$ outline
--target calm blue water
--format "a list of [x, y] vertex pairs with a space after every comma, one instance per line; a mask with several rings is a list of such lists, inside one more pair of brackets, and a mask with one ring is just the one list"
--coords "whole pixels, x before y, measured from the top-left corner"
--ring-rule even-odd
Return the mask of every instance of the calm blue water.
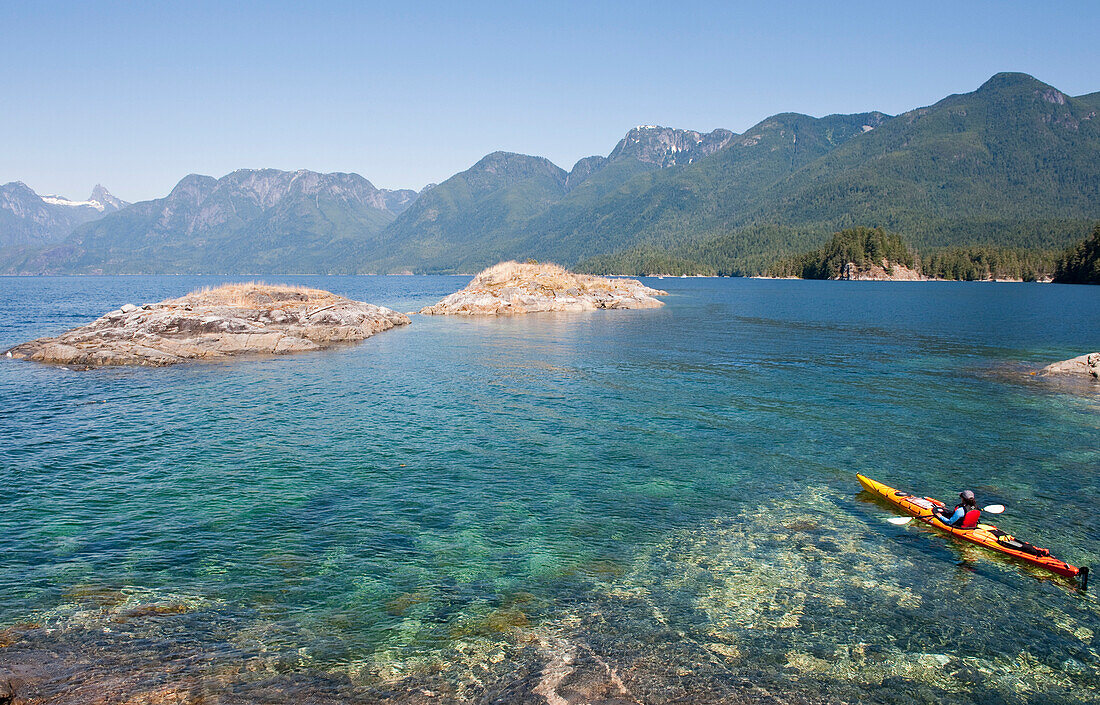
[[[413, 324], [355, 345], [314, 354], [155, 369], [71, 371], [11, 360], [0, 363], [0, 627], [31, 620], [83, 640], [90, 626], [139, 604], [173, 605], [179, 619], [225, 626], [189, 635], [216, 661], [267, 653], [261, 672], [338, 673], [366, 686], [436, 669], [458, 684], [489, 662], [498, 674], [525, 641], [551, 638], [585, 644], [636, 679], [715, 694], [747, 675], [773, 692], [808, 693], [828, 699], [893, 702], [899, 692], [944, 702], [1090, 702], [1100, 700], [1100, 605], [1067, 583], [916, 528], [886, 524], [890, 511], [861, 495], [854, 472], [948, 500], [966, 486], [1010, 508], [997, 524], [1078, 564], [1100, 564], [1100, 394], [1044, 386], [1020, 370], [1100, 349], [1100, 287], [963, 283], [899, 283], [665, 279], [657, 284], [671, 293], [663, 309], [477, 320], [413, 316]], [[222, 280], [208, 277], [92, 277], [84, 278], [0, 278], [0, 348], [83, 324], [122, 304], [156, 301]], [[283, 279], [406, 311], [434, 302], [467, 282], [459, 277], [292, 277]], [[132, 649], [135, 663], [167, 647], [148, 634], [141, 647], [101, 643], [95, 648]]]

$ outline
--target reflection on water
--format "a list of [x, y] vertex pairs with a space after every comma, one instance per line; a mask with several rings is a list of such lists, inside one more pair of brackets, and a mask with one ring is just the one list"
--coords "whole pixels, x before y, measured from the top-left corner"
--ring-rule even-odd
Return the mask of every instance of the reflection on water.
[[[228, 696], [241, 701], [422, 702], [469, 700], [528, 702], [1090, 702], [1097, 698], [1099, 607], [1061, 581], [916, 528], [888, 525], [889, 511], [861, 496], [854, 472], [946, 498], [966, 485], [1010, 508], [998, 523], [1076, 563], [1096, 563], [1100, 404], [1094, 395], [1056, 391], [993, 370], [1063, 358], [1100, 346], [1100, 293], [1086, 287], [678, 280], [665, 309], [465, 321], [428, 316], [354, 346], [307, 355], [150, 370], [66, 371], [22, 363], [0, 364], [0, 551], [0, 667], [19, 676], [24, 695], [91, 703], [107, 693], [153, 703]], [[124, 303], [158, 300], [210, 282], [200, 278], [0, 279], [0, 346], [70, 327]], [[462, 286], [464, 279], [444, 277], [300, 278], [300, 283], [411, 311]]]

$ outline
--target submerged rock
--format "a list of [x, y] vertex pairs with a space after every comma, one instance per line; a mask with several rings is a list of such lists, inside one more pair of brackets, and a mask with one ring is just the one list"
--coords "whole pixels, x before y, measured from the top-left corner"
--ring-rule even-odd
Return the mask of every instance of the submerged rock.
[[[631, 573], [605, 586], [601, 620], [585, 622], [584, 640], [624, 673], [645, 674], [668, 690], [676, 685], [659, 664], [691, 673], [682, 702], [762, 702], [748, 693], [712, 698], [698, 694], [735, 689], [742, 676], [788, 703], [820, 698], [822, 702], [1100, 703], [1100, 682], [1091, 616], [1052, 594], [1028, 596], [1045, 604], [1039, 611], [989, 610], [988, 604], [1010, 604], [1019, 599], [1019, 580], [1028, 570], [967, 546], [940, 546], [941, 538], [920, 528], [898, 529], [895, 541], [876, 542], [886, 511], [871, 499], [847, 507], [835, 491], [816, 487], [674, 532], [637, 557]], [[980, 598], [964, 601], [957, 599], [962, 588]], [[627, 678], [627, 685], [637, 693], [637, 682]], [[653, 654], [646, 665], [641, 665], [647, 650]], [[662, 625], [668, 638], [656, 638]]]
[[600, 277], [573, 273], [553, 264], [526, 264], [511, 261], [500, 263], [481, 272], [463, 289], [448, 296], [438, 303], [420, 310], [420, 314], [439, 315], [511, 315], [550, 311], [587, 311], [601, 309], [655, 308], [664, 304], [654, 297], [668, 293], [647, 287], [636, 280]]
[[1100, 379], [1100, 352], [1093, 352], [1067, 360], [1054, 363], [1043, 368], [1037, 373], [1040, 375], [1072, 375], [1095, 379]]
[[342, 342], [359, 341], [392, 327], [410, 323], [409, 317], [386, 308], [348, 299], [323, 290], [249, 283], [197, 291], [182, 297], [140, 307], [128, 304], [92, 322], [55, 337], [37, 339], [9, 349], [7, 357], [83, 368], [125, 365], [163, 366], [191, 360], [214, 360], [245, 354], [278, 354], [315, 350]]

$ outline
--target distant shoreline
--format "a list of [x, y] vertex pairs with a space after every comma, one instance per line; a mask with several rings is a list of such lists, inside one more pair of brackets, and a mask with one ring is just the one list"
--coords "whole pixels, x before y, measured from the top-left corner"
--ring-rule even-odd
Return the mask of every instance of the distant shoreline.
[[1026, 282], [1022, 279], [1006, 279], [1002, 278], [990, 279], [975, 279], [971, 280], [963, 279], [926, 278], [916, 279], [895, 279], [891, 278], [869, 279], [809, 279], [802, 277], [775, 277], [760, 275], [755, 275], [746, 278], [770, 280], [793, 280], [816, 281], [856, 281], [879, 282], [906, 283], [941, 282], [964, 282], [987, 283], [1025, 283], [1048, 284], [1055, 282], [1049, 279]]
[[[126, 277], [204, 277], [251, 278], [255, 279], [285, 277], [426, 277], [434, 276], [455, 277], [472, 277], [476, 274], [458, 273], [445, 274], [441, 273], [332, 274], [328, 273], [244, 273], [236, 274], [214, 273], [71, 273], [59, 274], [0, 274], [0, 279], [39, 278]], [[1027, 282], [1021, 279], [958, 279], [924, 278], [918, 280], [910, 279], [811, 279], [800, 277], [778, 277], [763, 275], [698, 275], [642, 274], [615, 273], [601, 276], [621, 278], [686, 279], [745, 279], [770, 280], [837, 281], [908, 282], [912, 283], [927, 282], [1029, 283], [1044, 284], [1056, 283], [1051, 280], [1044, 279]]]

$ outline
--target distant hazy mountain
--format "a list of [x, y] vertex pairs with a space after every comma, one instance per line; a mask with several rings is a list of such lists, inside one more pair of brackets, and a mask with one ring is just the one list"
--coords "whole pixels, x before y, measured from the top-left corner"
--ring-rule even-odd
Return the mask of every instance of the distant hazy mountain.
[[418, 192], [410, 189], [389, 190], [381, 189], [386, 209], [398, 216], [407, 209], [418, 196]]
[[19, 271], [133, 273], [248, 273], [328, 271], [352, 241], [380, 231], [416, 197], [413, 191], [381, 191], [357, 174], [264, 170], [239, 170], [221, 178], [189, 174], [164, 198], [136, 203], [125, 209], [79, 228], [60, 245], [15, 263], [12, 269]]
[[[380, 191], [357, 175], [265, 170], [235, 172], [221, 179], [187, 176], [167, 198], [137, 204], [79, 227], [62, 243], [0, 262], [6, 271], [121, 272], [470, 272], [502, 259], [531, 257], [603, 272], [761, 272], [781, 257], [820, 246], [834, 231], [854, 226], [885, 227], [923, 250], [954, 245], [1059, 248], [1084, 237], [1100, 213], [1100, 92], [1074, 98], [1025, 74], [998, 74], [974, 91], [893, 117], [877, 112], [816, 118], [789, 112], [769, 117], [740, 135], [722, 129], [707, 133], [652, 126], [634, 127], [607, 155], [582, 158], [567, 172], [541, 157], [495, 152], [440, 184], [420, 191]], [[0, 222], [8, 241], [16, 241], [5, 221]]]
[[128, 204], [115, 197], [103, 186], [97, 184], [88, 199], [83, 201], [75, 201], [56, 195], [40, 196], [22, 182], [11, 182], [0, 187], [0, 249], [18, 247], [34, 247], [58, 242], [68, 236], [76, 226], [100, 218], [124, 208]]

